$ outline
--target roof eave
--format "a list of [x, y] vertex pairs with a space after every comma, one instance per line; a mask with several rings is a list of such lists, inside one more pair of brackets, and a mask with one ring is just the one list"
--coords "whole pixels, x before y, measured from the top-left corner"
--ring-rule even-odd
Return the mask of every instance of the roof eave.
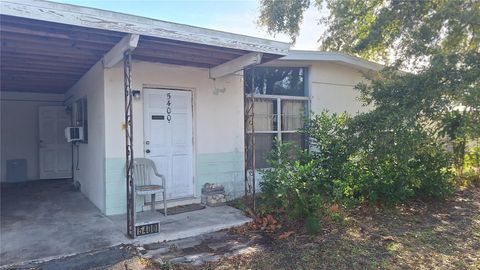
[[287, 43], [241, 35], [186, 25], [174, 23], [126, 14], [103, 10], [67, 4], [38, 0], [33, 0], [17, 2], [13, 0], [2, 0], [0, 3], [0, 14], [59, 23], [106, 30], [163, 38], [168, 39], [208, 45], [283, 56], [287, 55], [291, 44]]
[[334, 62], [338, 62], [364, 69], [377, 71], [382, 70], [385, 66], [380, 64], [349, 55], [337, 52], [306, 51], [301, 51], [291, 50], [288, 55], [276, 60], [277, 61], [317, 61]]

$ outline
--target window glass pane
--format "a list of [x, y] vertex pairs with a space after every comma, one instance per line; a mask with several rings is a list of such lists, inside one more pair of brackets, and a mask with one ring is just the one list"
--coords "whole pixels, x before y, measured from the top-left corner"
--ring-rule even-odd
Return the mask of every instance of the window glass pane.
[[305, 149], [306, 147], [305, 139], [305, 135], [301, 133], [295, 132], [297, 133], [282, 133], [282, 142], [290, 142], [294, 143], [302, 149]]
[[88, 113], [87, 98], [83, 98], [83, 124], [84, 138], [83, 142], [86, 143], [88, 143]]
[[305, 85], [305, 68], [291, 67], [260, 67], [252, 69], [246, 70], [244, 75], [245, 89], [245, 93], [252, 93], [252, 76], [255, 92], [255, 94], [272, 95], [301, 96], [306, 96]]
[[266, 168], [270, 167], [268, 166], [266, 159], [268, 154], [273, 150], [275, 143], [275, 139], [276, 135], [274, 134], [255, 134], [255, 165], [257, 169]]
[[83, 122], [84, 115], [83, 110], [83, 104], [82, 100], [84, 99], [80, 99], [76, 101], [76, 113], [75, 117], [77, 127], [78, 126], [82, 126]]
[[307, 108], [307, 100], [282, 100], [282, 130], [289, 131], [294, 131], [303, 128], [305, 117], [305, 112]]
[[74, 117], [75, 121], [75, 125], [78, 126], [83, 127], [84, 137], [83, 141], [80, 142], [87, 143], [88, 141], [88, 114], [87, 103], [87, 99], [85, 96], [84, 98], [78, 99], [75, 103], [75, 113]]
[[299, 100], [281, 100], [282, 119], [281, 117], [282, 123], [282, 131], [294, 131], [303, 128], [307, 101]]
[[[254, 123], [255, 131], [277, 131], [277, 99], [260, 99], [256, 98], [254, 106]], [[250, 126], [247, 126], [247, 130], [250, 131]], [[251, 101], [246, 101], [249, 102]]]

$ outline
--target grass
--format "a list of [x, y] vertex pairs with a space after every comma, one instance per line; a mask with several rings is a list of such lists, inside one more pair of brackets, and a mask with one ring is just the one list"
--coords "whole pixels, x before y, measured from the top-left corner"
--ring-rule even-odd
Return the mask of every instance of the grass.
[[453, 196], [443, 201], [415, 202], [388, 209], [368, 208], [359, 208], [342, 212], [343, 221], [323, 221], [321, 233], [315, 236], [307, 235], [303, 229], [297, 230], [290, 236], [283, 239], [278, 237], [286, 230], [290, 230], [297, 225], [285, 224], [281, 230], [273, 233], [259, 232], [252, 232], [250, 227], [236, 229], [238, 233], [263, 235], [263, 240], [257, 244], [263, 247], [262, 251], [227, 259], [201, 266], [183, 265], [152, 265], [150, 269], [314, 269], [480, 269], [480, 187], [460, 190]]
[[[332, 225], [324, 226], [324, 233], [314, 237], [299, 232], [286, 239], [279, 240], [276, 234], [267, 234], [265, 244], [267, 248], [263, 251], [249, 256], [237, 257], [202, 267], [208, 269], [473, 269], [480, 269], [480, 188], [471, 188], [458, 191], [454, 196], [443, 201], [414, 202], [391, 209], [360, 208], [343, 213], [345, 222], [336, 222]], [[177, 269], [193, 268], [178, 266]]]

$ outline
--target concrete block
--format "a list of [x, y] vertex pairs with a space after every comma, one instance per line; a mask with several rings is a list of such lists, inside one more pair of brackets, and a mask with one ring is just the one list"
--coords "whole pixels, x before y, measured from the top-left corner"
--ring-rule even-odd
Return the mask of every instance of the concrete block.
[[220, 184], [210, 183], [206, 183], [202, 189], [201, 203], [205, 205], [213, 207], [218, 206], [225, 205], [226, 201], [226, 196], [224, 186]]

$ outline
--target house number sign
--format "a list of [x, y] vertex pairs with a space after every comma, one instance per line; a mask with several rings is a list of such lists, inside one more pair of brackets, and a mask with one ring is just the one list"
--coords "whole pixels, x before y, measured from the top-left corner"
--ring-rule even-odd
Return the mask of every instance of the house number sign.
[[153, 223], [149, 224], [139, 225], [135, 226], [135, 230], [136, 236], [146, 235], [149, 234], [158, 233], [159, 231], [159, 223]]
[[167, 117], [166, 117], [169, 124], [171, 121], [171, 93], [167, 93], [167, 104], [166, 102], [167, 108]]

